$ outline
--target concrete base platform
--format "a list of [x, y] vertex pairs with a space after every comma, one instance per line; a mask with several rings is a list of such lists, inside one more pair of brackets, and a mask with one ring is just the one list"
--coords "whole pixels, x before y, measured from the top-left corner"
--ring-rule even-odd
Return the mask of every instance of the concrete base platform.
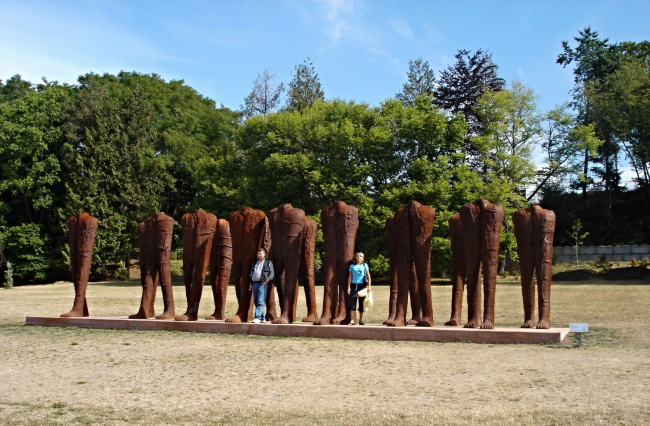
[[139, 320], [122, 317], [93, 317], [77, 318], [43, 317], [34, 316], [26, 318], [26, 325], [53, 327], [73, 327], [99, 329], [141, 330], [162, 331], [160, 330], [205, 333], [297, 337], [328, 338], [363, 340], [444, 342], [463, 342], [501, 344], [511, 343], [530, 344], [560, 343], [569, 332], [569, 328], [553, 328], [546, 330], [498, 327], [492, 330], [468, 329], [460, 327], [389, 327], [381, 325], [349, 326], [334, 325], [316, 326], [309, 323], [297, 323], [285, 325], [241, 323], [237, 324], [215, 321], [200, 320], [193, 322], [183, 322], [171, 320]]

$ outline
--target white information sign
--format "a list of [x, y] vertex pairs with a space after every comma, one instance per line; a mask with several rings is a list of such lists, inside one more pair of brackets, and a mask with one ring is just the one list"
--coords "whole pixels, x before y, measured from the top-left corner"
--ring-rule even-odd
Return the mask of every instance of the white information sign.
[[588, 323], [571, 323], [569, 324], [570, 328], [570, 332], [575, 333], [584, 333], [588, 332]]

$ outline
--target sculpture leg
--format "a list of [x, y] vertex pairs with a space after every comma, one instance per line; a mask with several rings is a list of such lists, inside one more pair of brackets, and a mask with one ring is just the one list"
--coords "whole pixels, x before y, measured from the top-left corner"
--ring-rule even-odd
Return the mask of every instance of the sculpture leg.
[[85, 213], [81, 213], [68, 220], [69, 232], [69, 240], [71, 251], [71, 263], [75, 293], [75, 297], [72, 310], [61, 315], [63, 317], [86, 317], [89, 315], [86, 298], [86, 292], [92, 259], [92, 253], [98, 225], [97, 219]]
[[480, 329], [494, 329], [494, 313], [496, 282], [498, 267], [498, 260], [500, 236], [503, 222], [503, 209], [499, 206], [483, 200], [483, 207], [481, 217], [481, 253], [483, 267], [484, 287], [484, 310], [483, 323]]
[[480, 264], [481, 260], [480, 251], [480, 207], [474, 203], [469, 203], [461, 207], [460, 212], [463, 234], [463, 240], [465, 264], [467, 292], [468, 316], [468, 320], [464, 327], [467, 328], [478, 328], [481, 324], [481, 291]]
[[449, 218], [449, 225], [452, 255], [452, 289], [451, 312], [450, 320], [445, 323], [446, 326], [459, 326], [461, 322], [462, 302], [465, 277], [465, 270], [464, 255], [462, 225], [459, 214]]
[[300, 209], [294, 208], [283, 212], [281, 219], [282, 228], [281, 241], [284, 260], [285, 279], [283, 296], [280, 317], [273, 321], [274, 324], [285, 324], [295, 322], [295, 308], [297, 296], [302, 240], [305, 223], [305, 212]]
[[[240, 298], [237, 313], [232, 317], [226, 319], [227, 322], [237, 323], [242, 322], [247, 322], [249, 317], [253, 317], [252, 291], [250, 288], [250, 273], [253, 263], [256, 258], [256, 253], [259, 248], [268, 242], [265, 241], [265, 236], [268, 230], [265, 212], [246, 208], [234, 213], [230, 217], [241, 215], [243, 216], [242, 224], [243, 223], [241, 247], [241, 259]], [[235, 246], [235, 234], [233, 229], [233, 250]]]
[[394, 321], [396, 316], [396, 310], [398, 286], [399, 279], [398, 276], [398, 269], [396, 266], [399, 260], [398, 240], [402, 231], [397, 228], [394, 217], [389, 217], [386, 221], [385, 225], [388, 236], [389, 254], [390, 282], [389, 312], [388, 318], [382, 323], [385, 325]]
[[425, 206], [414, 201], [409, 204], [408, 208], [411, 238], [411, 253], [415, 269], [418, 289], [419, 303], [422, 313], [421, 320], [415, 324], [417, 326], [434, 327], [431, 288], [430, 253], [431, 253], [431, 237], [435, 220], [435, 210], [429, 206]]
[[321, 211], [321, 223], [323, 228], [324, 248], [324, 257], [323, 261], [324, 277], [324, 284], [323, 307], [322, 314], [319, 320], [315, 321], [313, 325], [326, 325], [331, 324], [337, 310], [338, 296], [338, 290], [336, 276], [337, 271], [336, 267], [337, 263], [336, 259], [337, 247], [335, 210], [334, 206], [329, 206]]
[[554, 212], [536, 208], [533, 217], [533, 231], [536, 253], [536, 265], [538, 289], [538, 298], [539, 320], [536, 328], [541, 329], [546, 329], [550, 328], [550, 298], [552, 275], [553, 242], [556, 218]]
[[280, 307], [282, 306], [284, 296], [285, 272], [284, 257], [282, 239], [282, 216], [284, 211], [289, 205], [284, 205], [270, 210], [267, 214], [271, 236], [273, 243], [270, 251], [267, 255], [269, 259], [273, 262], [275, 274], [274, 279], [268, 284], [269, 286], [267, 293], [267, 307], [266, 320], [273, 321], [278, 317], [277, 313], [277, 309], [275, 305], [275, 298], [274, 287], [277, 291], [277, 294]]
[[395, 320], [387, 322], [388, 326], [406, 326], [406, 314], [408, 307], [408, 302], [409, 290], [411, 282], [412, 258], [410, 238], [410, 227], [408, 213], [404, 206], [396, 211], [393, 217], [393, 222], [398, 234], [396, 239], [390, 242], [396, 247], [397, 259], [395, 266], [398, 286], [397, 291]]
[[211, 254], [210, 269], [211, 286], [212, 288], [215, 307], [214, 313], [205, 318], [209, 320], [223, 320], [225, 317], [225, 308], [228, 285], [231, 273], [232, 261], [232, 241], [229, 224], [225, 219], [218, 219], [213, 244], [213, 250]]
[[317, 224], [313, 219], [306, 218], [305, 227], [303, 234], [301, 264], [301, 279], [306, 301], [307, 309], [307, 316], [301, 320], [304, 322], [312, 322], [318, 319], [315, 290], [315, 249], [317, 230]]
[[422, 317], [422, 310], [419, 289], [419, 284], [418, 280], [417, 271], [414, 262], [411, 267], [409, 282], [409, 295], [411, 310], [411, 319], [407, 321], [407, 325], [415, 325], [421, 321]]
[[189, 294], [187, 302], [188, 306], [186, 312], [182, 315], [176, 316], [176, 321], [197, 321], [199, 306], [212, 247], [212, 242], [216, 225], [216, 217], [213, 215], [199, 211], [191, 214], [196, 216], [193, 253], [194, 256], [192, 260], [194, 265]]
[[156, 319], [174, 319], [175, 315], [175, 307], [173, 293], [171, 267], [171, 252], [174, 222], [173, 218], [162, 213], [157, 213], [155, 223], [154, 246], [155, 248], [154, 257], [156, 272], [156, 280], [154, 281], [153, 292], [155, 298], [156, 286], [159, 279], [163, 298], [164, 312], [160, 315], [156, 316]]
[[338, 248], [337, 269], [337, 279], [339, 290], [339, 298], [338, 315], [333, 321], [334, 324], [348, 324], [350, 320], [350, 314], [347, 310], [349, 299], [347, 292], [347, 284], [349, 271], [349, 267], [353, 259], [356, 239], [356, 235], [359, 225], [357, 209], [342, 202], [334, 203], [337, 213], [336, 228], [337, 238], [340, 245]]
[[151, 270], [151, 254], [153, 243], [153, 230], [151, 226], [147, 227], [147, 222], [150, 218], [139, 224], [138, 230], [139, 250], [139, 264], [142, 289], [142, 296], [139, 311], [135, 314], [129, 316], [129, 319], [146, 319], [155, 317], [154, 304], [155, 297], [154, 280], [154, 276]]
[[535, 285], [534, 280], [535, 262], [533, 246], [533, 225], [531, 213], [529, 209], [523, 209], [514, 213], [512, 217], [518, 252], [520, 268], [520, 276], [524, 314], [524, 322], [521, 327], [524, 328], [533, 328], [533, 317], [535, 306]]

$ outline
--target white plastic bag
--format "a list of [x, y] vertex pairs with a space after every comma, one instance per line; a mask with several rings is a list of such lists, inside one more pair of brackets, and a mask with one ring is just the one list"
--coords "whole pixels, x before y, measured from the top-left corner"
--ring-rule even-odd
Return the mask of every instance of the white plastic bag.
[[370, 309], [369, 308], [373, 306], [373, 297], [372, 292], [370, 289], [367, 294], [366, 298], [364, 301], [364, 312], [366, 312]]

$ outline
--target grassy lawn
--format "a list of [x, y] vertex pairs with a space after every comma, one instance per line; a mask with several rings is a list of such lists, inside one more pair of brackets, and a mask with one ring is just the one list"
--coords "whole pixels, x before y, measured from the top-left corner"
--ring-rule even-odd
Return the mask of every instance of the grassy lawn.
[[[587, 322], [591, 331], [583, 337], [583, 346], [576, 349], [572, 334], [558, 345], [486, 345], [458, 343], [380, 342], [162, 332], [151, 332], [25, 327], [25, 315], [58, 315], [71, 309], [74, 291], [70, 282], [0, 290], [0, 424], [249, 424], [464, 424], [480, 422], [494, 424], [588, 424], [599, 423], [646, 424], [650, 422], [650, 334], [647, 330], [650, 285], [598, 281], [587, 283], [554, 283], [552, 291], [551, 321], [553, 327], [567, 327], [570, 322]], [[90, 314], [98, 316], [125, 316], [137, 312], [141, 290], [138, 281], [91, 283], [87, 292]], [[523, 320], [520, 286], [510, 279], [497, 285], [496, 326], [519, 326]], [[433, 288], [435, 322], [440, 327], [450, 316], [451, 286], [439, 280]], [[379, 323], [387, 317], [388, 286], [374, 286], [375, 306], [364, 318], [370, 323]], [[185, 310], [184, 288], [178, 278], [174, 286], [177, 314]], [[204, 317], [214, 310], [210, 286], [205, 287], [200, 313]], [[227, 314], [235, 313], [234, 287], [229, 288]], [[297, 313], [300, 319], [306, 311], [301, 293]], [[156, 301], [156, 312], [162, 312], [160, 289]], [[316, 292], [322, 299], [322, 286]]]

